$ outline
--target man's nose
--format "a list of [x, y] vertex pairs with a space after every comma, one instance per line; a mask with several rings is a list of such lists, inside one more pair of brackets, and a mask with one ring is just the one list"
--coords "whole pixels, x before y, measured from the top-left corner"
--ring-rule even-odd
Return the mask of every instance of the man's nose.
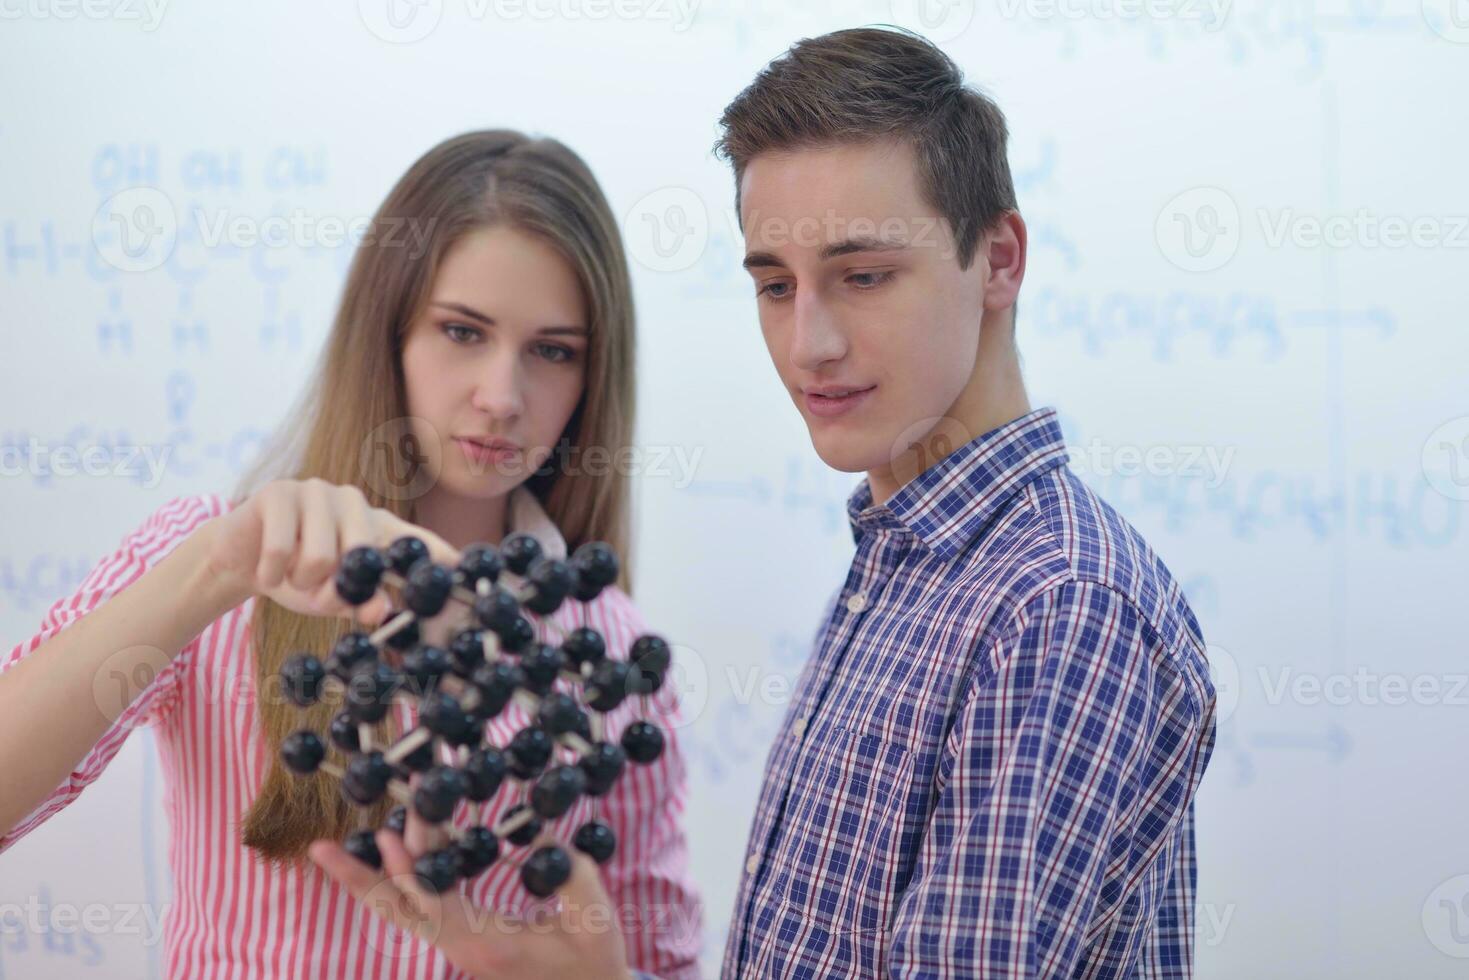
[[790, 355], [793, 366], [805, 371], [815, 371], [828, 362], [841, 359], [847, 351], [847, 343], [840, 325], [828, 307], [819, 296], [798, 294], [795, 301], [793, 335]]

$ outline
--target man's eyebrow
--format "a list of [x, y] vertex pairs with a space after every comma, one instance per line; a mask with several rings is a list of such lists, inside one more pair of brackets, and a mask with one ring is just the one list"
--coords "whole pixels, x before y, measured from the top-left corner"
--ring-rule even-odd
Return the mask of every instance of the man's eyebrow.
[[842, 241], [823, 246], [820, 252], [820, 258], [824, 261], [837, 256], [870, 251], [888, 251], [905, 250], [910, 246], [902, 239], [877, 236], [855, 236]]
[[[462, 303], [435, 301], [432, 305], [448, 311], [453, 312], [491, 327], [496, 326], [496, 321], [491, 317]], [[539, 328], [538, 333], [544, 335], [566, 335], [587, 336], [589, 332], [586, 327], [578, 325], [555, 325]]]
[[756, 251], [747, 254], [742, 263], [743, 267], [747, 270], [763, 267], [780, 267], [784, 264], [772, 253]]
[[[849, 254], [877, 251], [897, 251], [909, 248], [909, 244], [901, 239], [876, 236], [857, 236], [840, 241], [827, 244], [821, 248], [819, 255], [821, 261]], [[785, 264], [771, 252], [756, 251], [747, 254], [742, 263], [744, 268], [748, 270], [759, 267], [779, 267]]]

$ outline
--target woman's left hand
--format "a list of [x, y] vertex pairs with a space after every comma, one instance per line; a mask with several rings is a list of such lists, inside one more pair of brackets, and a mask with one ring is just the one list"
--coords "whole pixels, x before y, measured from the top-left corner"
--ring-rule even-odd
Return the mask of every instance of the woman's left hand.
[[[475, 977], [529, 980], [576, 978], [619, 980], [632, 977], [618, 923], [594, 861], [569, 846], [573, 864], [571, 877], [558, 893], [560, 907], [547, 905], [529, 920], [470, 905], [463, 900], [458, 886], [441, 895], [430, 892], [413, 872], [414, 857], [448, 841], [442, 830], [415, 824], [419, 818], [411, 814], [404, 838], [387, 829], [375, 834], [385, 867], [379, 872], [351, 856], [336, 841], [318, 840], [309, 849], [310, 858], [358, 899], [397, 928], [412, 933], [437, 947], [457, 968]], [[551, 839], [545, 835], [524, 853]]]

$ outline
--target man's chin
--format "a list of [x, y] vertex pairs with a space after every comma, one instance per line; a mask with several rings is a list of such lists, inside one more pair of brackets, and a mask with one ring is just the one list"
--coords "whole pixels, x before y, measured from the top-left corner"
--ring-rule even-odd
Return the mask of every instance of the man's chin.
[[835, 470], [847, 473], [866, 473], [885, 462], [885, 454], [876, 448], [870, 434], [853, 434], [854, 437], [834, 438], [827, 434], [819, 434], [812, 432], [812, 446], [825, 464]]

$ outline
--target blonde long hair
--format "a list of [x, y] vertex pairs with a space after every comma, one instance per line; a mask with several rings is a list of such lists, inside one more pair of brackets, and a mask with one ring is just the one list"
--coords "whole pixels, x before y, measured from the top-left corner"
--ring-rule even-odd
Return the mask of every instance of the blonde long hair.
[[[470, 233], [501, 224], [538, 236], [558, 250], [576, 273], [588, 308], [590, 331], [585, 389], [561, 439], [560, 449], [606, 447], [614, 455], [631, 444], [634, 410], [634, 311], [626, 260], [614, 215], [587, 165], [558, 141], [502, 129], [466, 133], [444, 141], [415, 162], [386, 197], [353, 259], [332, 330], [304, 396], [236, 490], [240, 501], [271, 480], [316, 478], [361, 488], [371, 504], [413, 521], [415, 494], [403, 492], [402, 460], [380, 450], [406, 428], [407, 403], [401, 356], [406, 331], [426, 303], [440, 263], [453, 245]], [[324, 655], [351, 624], [294, 613], [258, 596], [250, 626], [262, 733], [270, 754], [268, 774], [242, 822], [242, 842], [271, 861], [298, 861], [312, 839], [345, 837], [358, 820], [331, 777], [302, 778], [286, 770], [278, 759], [281, 741], [302, 726], [324, 733], [338, 705], [328, 699], [304, 711], [282, 698], [276, 677], [285, 658], [302, 650]], [[559, 452], [524, 484], [537, 497], [572, 549], [589, 540], [607, 541], [623, 556], [621, 587], [627, 589], [630, 510], [629, 477], [620, 467], [559, 468], [554, 461], [581, 456]], [[386, 813], [385, 802], [369, 815], [376, 825]], [[393, 737], [386, 720], [378, 737]]]

